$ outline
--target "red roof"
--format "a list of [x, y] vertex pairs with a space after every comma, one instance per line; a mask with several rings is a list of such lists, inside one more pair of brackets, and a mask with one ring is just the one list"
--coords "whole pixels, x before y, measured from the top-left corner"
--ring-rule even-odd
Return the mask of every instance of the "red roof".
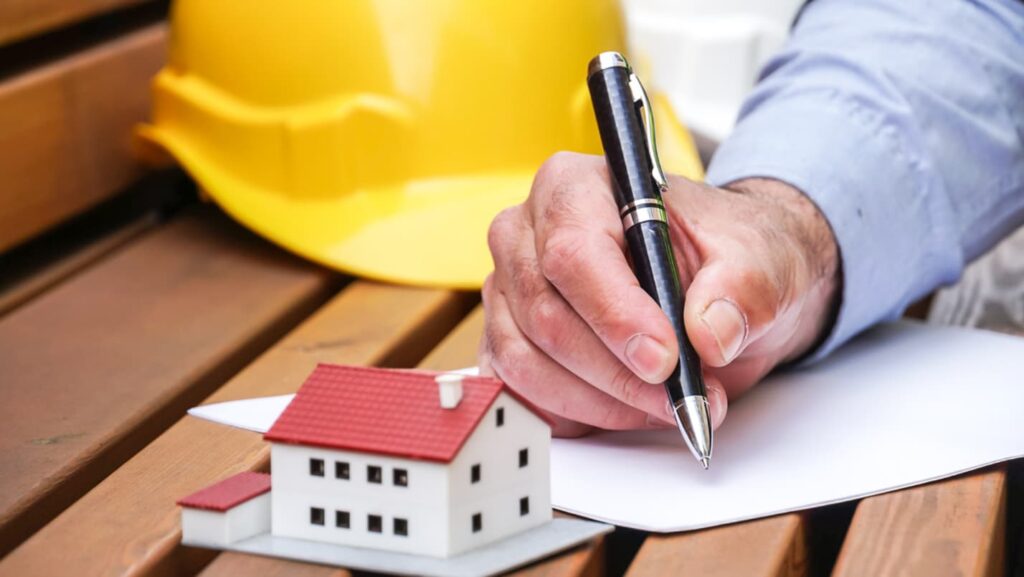
[[185, 507], [211, 510], [224, 512], [271, 490], [271, 478], [269, 474], [252, 472], [242, 472], [198, 491], [178, 501], [178, 505]]
[[435, 372], [373, 368], [320, 364], [307, 379], [292, 401], [264, 437], [270, 441], [307, 445], [443, 462], [451, 462], [501, 391], [507, 392], [548, 423], [547, 418], [498, 379], [486, 377], [464, 377], [462, 401], [453, 409], [441, 409]]

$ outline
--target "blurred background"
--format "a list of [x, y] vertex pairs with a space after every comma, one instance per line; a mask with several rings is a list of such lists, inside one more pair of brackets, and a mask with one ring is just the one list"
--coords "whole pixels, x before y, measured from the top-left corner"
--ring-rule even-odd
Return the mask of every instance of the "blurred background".
[[[189, 484], [222, 477], [225, 464], [259, 451], [237, 439], [212, 446], [222, 436], [180, 420], [186, 410], [216, 391], [239, 398], [287, 392], [307, 364], [326, 359], [347, 363], [444, 368], [472, 364], [482, 318], [476, 289], [491, 265], [483, 235], [494, 212], [526, 196], [533, 173], [546, 156], [563, 149], [600, 153], [584, 83], [585, 62], [600, 50], [624, 50], [652, 93], [664, 167], [696, 179], [730, 128], [763, 63], [783, 44], [802, 1], [793, 0], [482, 0], [0, 0], [0, 394], [0, 433], [0, 562], [52, 563], [81, 574], [110, 574], [105, 563], [139, 575], [141, 565], [166, 575], [210, 561], [184, 558], [177, 543], [173, 502]], [[961, 282], [915, 307], [911, 314], [931, 320], [1021, 333], [1023, 325], [1024, 229], [969, 268]], [[824, 509], [825, 522], [812, 518], [812, 566], [831, 567], [854, 507]], [[1024, 507], [1011, 502], [1012, 536], [1024, 525]], [[461, 289], [414, 291], [388, 283]], [[448, 334], [466, 317], [469, 329]]]

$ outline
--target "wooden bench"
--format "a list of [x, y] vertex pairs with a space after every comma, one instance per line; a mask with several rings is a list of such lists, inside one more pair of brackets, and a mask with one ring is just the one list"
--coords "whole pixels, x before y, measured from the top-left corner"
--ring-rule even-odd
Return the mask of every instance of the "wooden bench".
[[[148, 80], [162, 64], [165, 47], [164, 4], [139, 0], [50, 0], [0, 5], [0, 55], [19, 60], [0, 74], [0, 471], [0, 576], [63, 575], [344, 575], [339, 569], [181, 547], [176, 498], [236, 471], [267, 469], [269, 452], [259, 436], [186, 417], [183, 411], [197, 403], [292, 392], [317, 361], [400, 367], [450, 368], [473, 364], [483, 319], [477, 294], [390, 286], [341, 276], [292, 257], [242, 229], [212, 207], [200, 205], [186, 178], [174, 171], [147, 173], [131, 151], [131, 127], [148, 115]], [[522, 575], [573, 576], [607, 574], [733, 576], [998, 576], [1017, 566], [1022, 518], [1019, 466], [1010, 465], [816, 511], [785, 515], [683, 534], [648, 536], [627, 530], [520, 570]], [[41, 60], [25, 45], [55, 44]], [[68, 39], [84, 26], [91, 30], [88, 43]]]

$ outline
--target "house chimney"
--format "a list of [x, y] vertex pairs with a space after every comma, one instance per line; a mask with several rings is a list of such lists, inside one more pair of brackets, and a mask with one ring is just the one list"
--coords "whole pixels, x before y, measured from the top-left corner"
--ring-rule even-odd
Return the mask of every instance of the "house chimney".
[[437, 376], [435, 380], [438, 386], [440, 403], [440, 406], [445, 409], [452, 409], [456, 408], [462, 399], [463, 389], [462, 385], [463, 375], [457, 374], [443, 374]]

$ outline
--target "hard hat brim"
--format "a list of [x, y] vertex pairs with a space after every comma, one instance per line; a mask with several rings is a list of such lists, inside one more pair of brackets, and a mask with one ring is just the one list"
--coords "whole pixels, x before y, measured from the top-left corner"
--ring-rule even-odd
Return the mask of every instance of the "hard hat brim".
[[[487, 231], [492, 220], [502, 210], [526, 200], [534, 177], [534, 169], [483, 175], [458, 176], [414, 181], [392, 186], [327, 197], [297, 198], [262, 189], [245, 182], [204, 159], [174, 133], [155, 125], [140, 125], [137, 135], [165, 149], [189, 172], [203, 190], [232, 217], [250, 229], [300, 256], [352, 275], [380, 281], [419, 286], [477, 290], [494, 267], [487, 245]], [[659, 145], [664, 169], [696, 179], [702, 178], [702, 171], [690, 136], [676, 120], [667, 101], [656, 102]]]

